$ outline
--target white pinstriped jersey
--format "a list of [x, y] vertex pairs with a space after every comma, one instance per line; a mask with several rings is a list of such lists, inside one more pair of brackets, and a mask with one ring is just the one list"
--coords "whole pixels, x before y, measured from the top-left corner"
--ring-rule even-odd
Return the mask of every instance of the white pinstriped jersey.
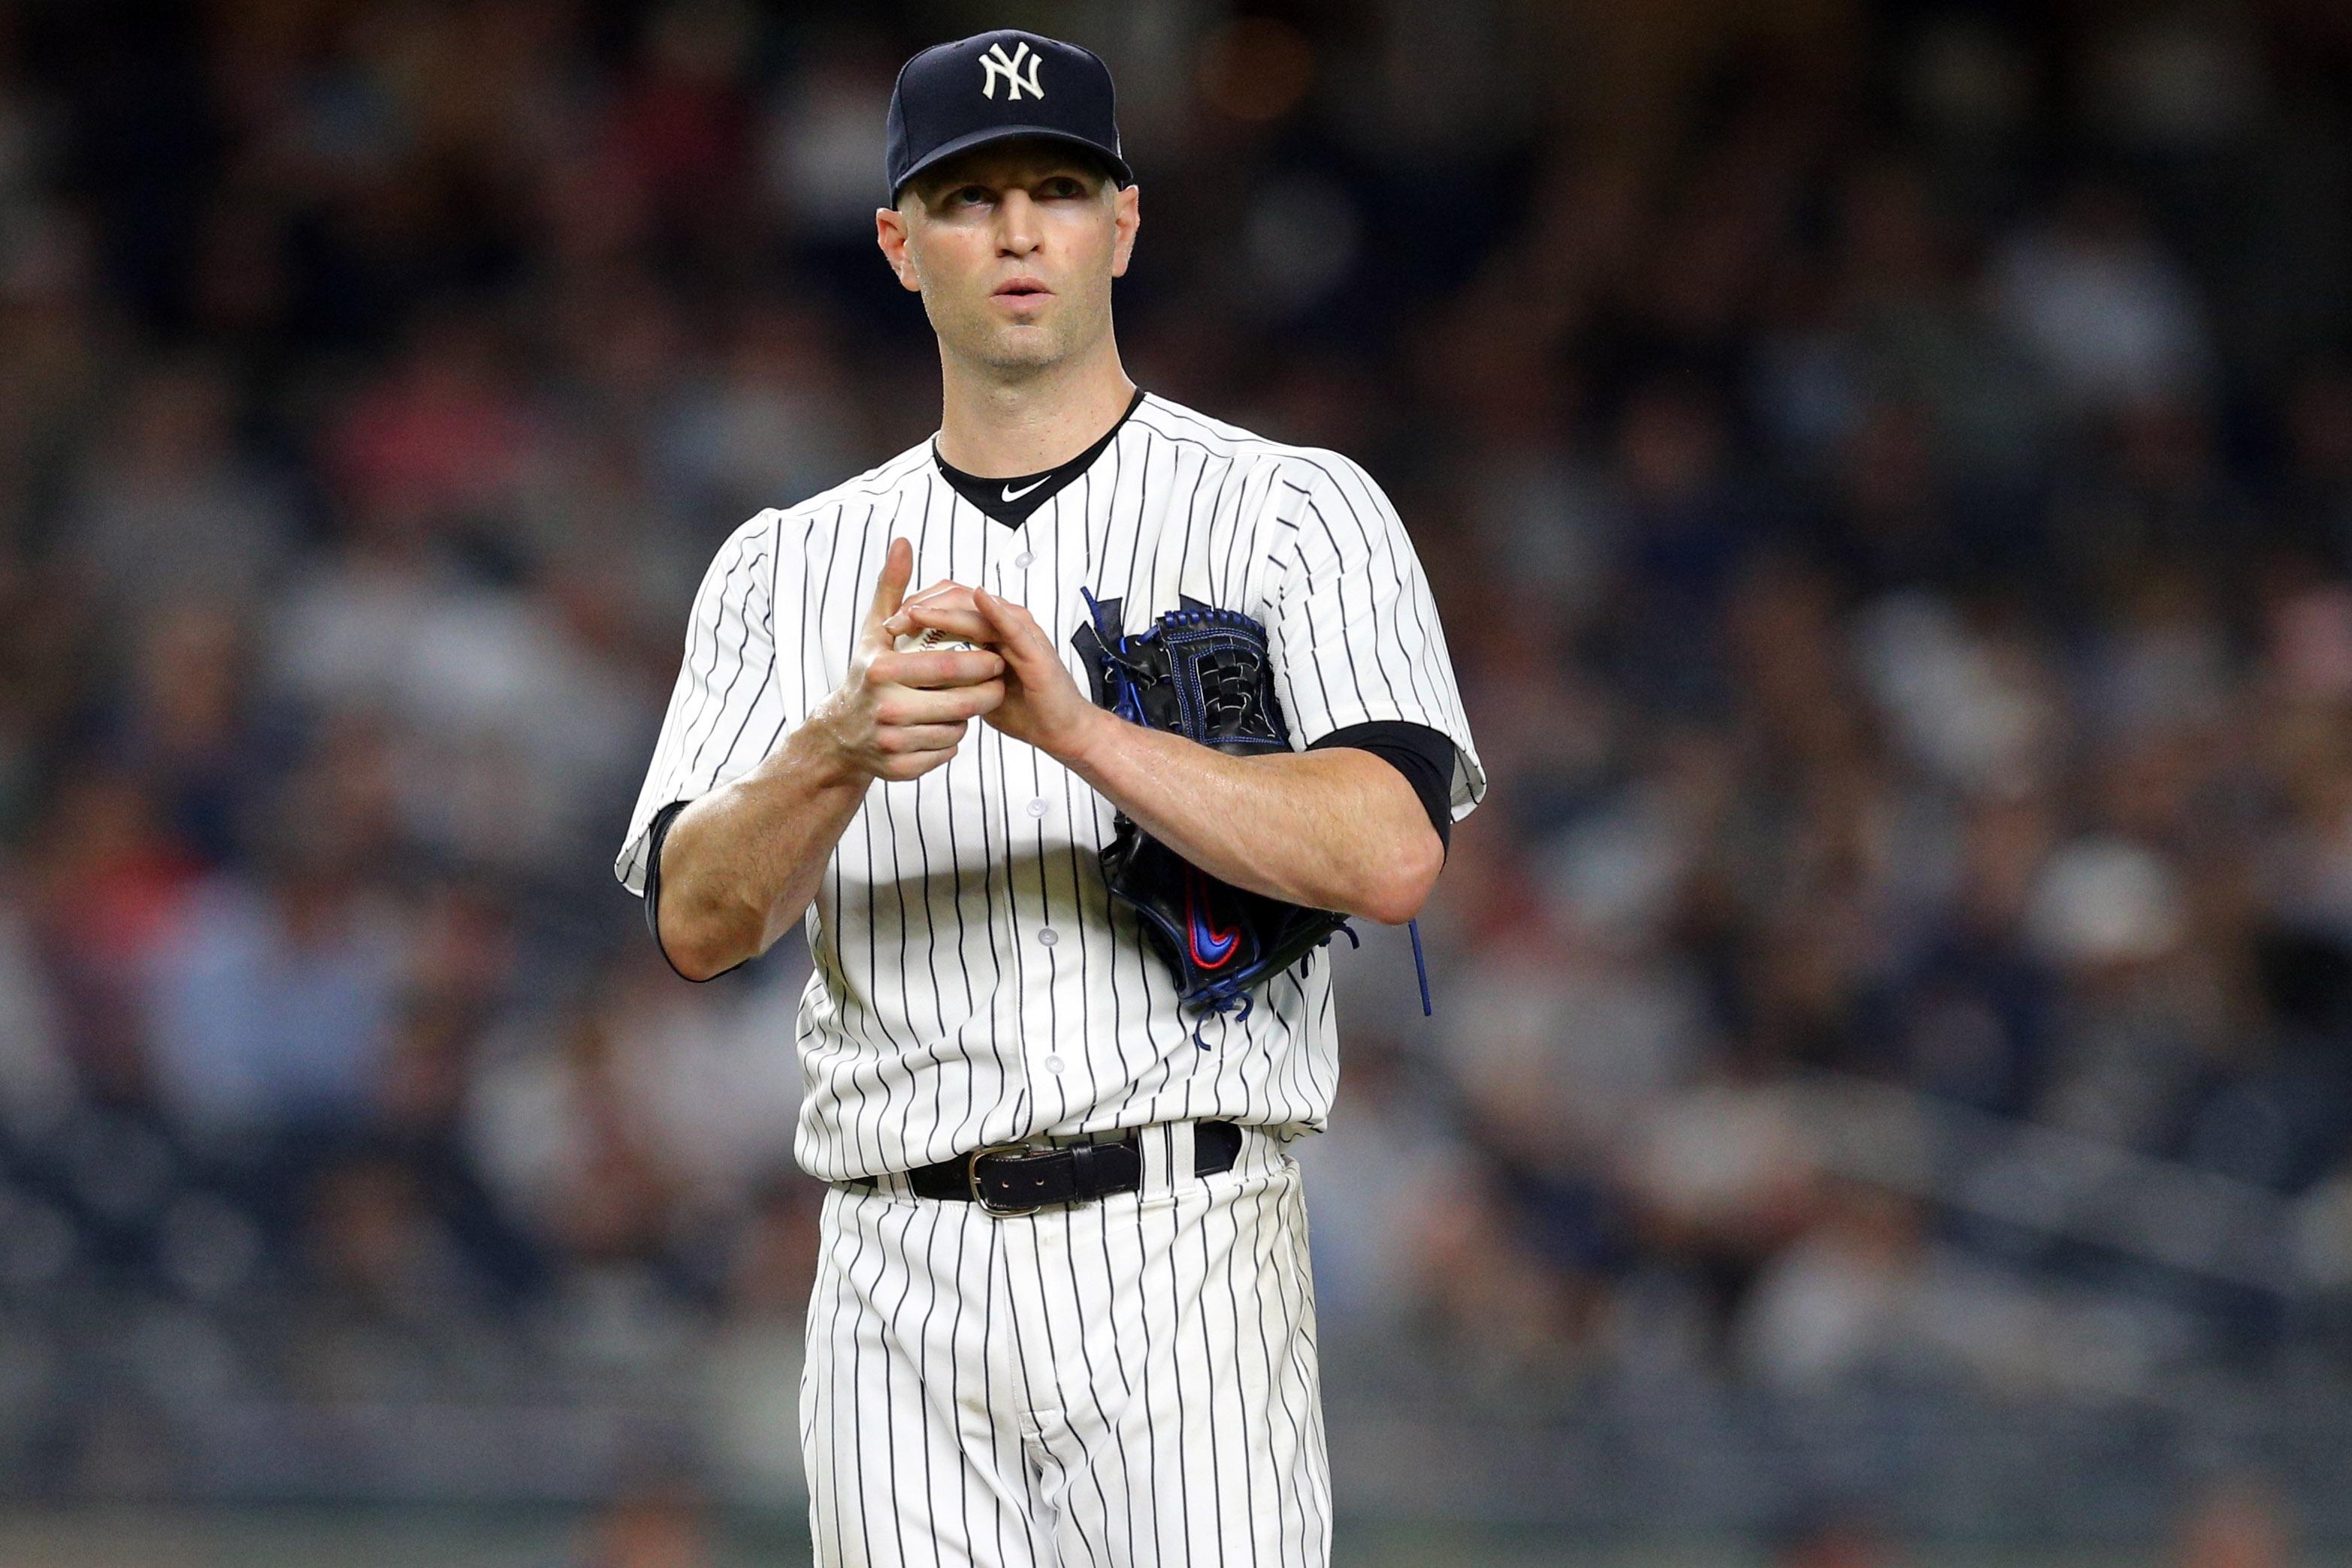
[[[1112, 836], [1116, 806], [1045, 753], [974, 721], [951, 761], [910, 782], [875, 781], [828, 861], [804, 925], [815, 962], [796, 1024], [805, 1092], [794, 1154], [810, 1174], [831, 1182], [929, 1164], [982, 1145], [1195, 1118], [1224, 1118], [1293, 1132], [1324, 1126], [1339, 1071], [1328, 964], [1315, 953], [1260, 987], [1246, 1018], [1210, 1015], [1199, 1033], [1130, 909], [1109, 897], [1097, 855]], [[1146, 394], [1094, 461], [1015, 529], [983, 515], [940, 474], [929, 442], [796, 507], [758, 514], [719, 550], [692, 606], [683, 664], [614, 873], [642, 895], [649, 827], [658, 811], [741, 778], [841, 684], [890, 538], [914, 544], [913, 588], [948, 578], [1022, 603], [1052, 638], [1082, 692], [1087, 682], [1070, 634], [1087, 619], [1080, 591], [1123, 601], [1125, 628], [1136, 632], [1185, 594], [1263, 622], [1294, 748], [1355, 724], [1386, 719], [1426, 726], [1454, 742], [1451, 815], [1466, 817], [1486, 790], [1434, 605], [1412, 542], [1387, 497], [1355, 462], [1328, 450], [1284, 445]]]

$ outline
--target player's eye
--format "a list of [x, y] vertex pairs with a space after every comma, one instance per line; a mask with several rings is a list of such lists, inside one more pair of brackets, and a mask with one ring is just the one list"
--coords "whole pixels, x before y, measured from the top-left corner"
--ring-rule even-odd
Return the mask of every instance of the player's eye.
[[1067, 199], [1083, 196], [1086, 193], [1083, 183], [1075, 178], [1068, 176], [1060, 176], [1048, 180], [1044, 188], [1044, 194], [1049, 197]]
[[956, 190], [950, 194], [949, 203], [951, 206], [975, 205], [986, 202], [989, 193], [985, 188], [976, 185], [969, 185]]

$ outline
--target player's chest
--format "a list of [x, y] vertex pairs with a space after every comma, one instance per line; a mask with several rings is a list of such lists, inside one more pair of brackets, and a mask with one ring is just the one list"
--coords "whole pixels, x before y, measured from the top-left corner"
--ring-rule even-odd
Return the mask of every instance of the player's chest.
[[[1189, 599], [1265, 619], [1286, 564], [1260, 543], [1257, 488], [1205, 459], [1187, 465], [1178, 454], [1156, 476], [1134, 463], [1124, 476], [1115, 468], [1068, 486], [1017, 528], [985, 516], [940, 482], [917, 486], [809, 520], [800, 559], [806, 564], [797, 615], [803, 691], [785, 695], [803, 711], [844, 681], [889, 540], [905, 537], [915, 549], [910, 593], [944, 580], [980, 587], [1022, 606], [1048, 635], [1082, 691], [1087, 689], [1084, 658], [1072, 638], [1089, 619], [1087, 599], [1119, 601], [1124, 627], [1137, 631]], [[779, 610], [792, 615], [790, 588], [779, 588]]]

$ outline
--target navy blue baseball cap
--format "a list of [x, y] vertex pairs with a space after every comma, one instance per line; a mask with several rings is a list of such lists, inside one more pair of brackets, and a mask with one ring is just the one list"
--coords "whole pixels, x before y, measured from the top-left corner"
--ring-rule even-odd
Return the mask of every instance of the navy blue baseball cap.
[[969, 149], [1015, 136], [1039, 136], [1082, 147], [1108, 164], [1121, 187], [1135, 182], [1120, 150], [1110, 72], [1100, 57], [1081, 47], [1015, 29], [1002, 29], [926, 48], [905, 63], [894, 87], [887, 120], [886, 170], [889, 203], [895, 204], [907, 181], [931, 164]]

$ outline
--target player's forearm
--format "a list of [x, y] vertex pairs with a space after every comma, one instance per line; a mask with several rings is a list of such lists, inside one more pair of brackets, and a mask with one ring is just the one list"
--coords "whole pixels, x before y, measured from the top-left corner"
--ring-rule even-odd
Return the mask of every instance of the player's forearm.
[[1222, 881], [1291, 902], [1401, 925], [1419, 912], [1443, 862], [1444, 849], [1412, 789], [1393, 767], [1370, 753], [1347, 747], [1241, 758], [1104, 714], [1087, 748], [1068, 765], [1160, 842]]
[[748, 775], [696, 800], [675, 817], [663, 845], [658, 918], [661, 941], [673, 964], [691, 978], [705, 978], [762, 953], [805, 914], [833, 850], [866, 796], [871, 779], [846, 769], [820, 732], [805, 725]]

